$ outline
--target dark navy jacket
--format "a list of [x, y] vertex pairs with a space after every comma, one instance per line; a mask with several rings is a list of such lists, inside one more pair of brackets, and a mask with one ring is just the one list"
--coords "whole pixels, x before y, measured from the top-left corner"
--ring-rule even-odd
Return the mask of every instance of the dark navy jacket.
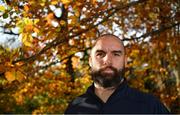
[[78, 113], [81, 114], [89, 114], [96, 113], [94, 114], [102, 113], [100, 114], [115, 113], [125, 113], [123, 114], [137, 113], [135, 114], [142, 113], [150, 114], [157, 113], [161, 113], [165, 114], [169, 113], [169, 112], [166, 108], [158, 99], [153, 96], [152, 95], [141, 92], [128, 86], [126, 81], [124, 81], [115, 91], [109, 98], [105, 104], [100, 98], [95, 95], [94, 90], [94, 85], [92, 85], [88, 88], [86, 93], [76, 98], [68, 107], [65, 112], [65, 114], [74, 114]]

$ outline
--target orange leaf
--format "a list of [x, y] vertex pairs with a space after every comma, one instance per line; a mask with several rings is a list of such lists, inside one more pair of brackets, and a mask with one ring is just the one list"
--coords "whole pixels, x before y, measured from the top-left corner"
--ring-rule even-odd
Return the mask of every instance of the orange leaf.
[[16, 79], [15, 76], [15, 70], [11, 70], [13, 71], [9, 71], [5, 72], [5, 78], [10, 82], [14, 81]]
[[39, 33], [39, 29], [35, 27], [34, 26], [34, 30], [33, 28], [34, 32]]
[[16, 64], [18, 67], [23, 65], [25, 63], [21, 61], [22, 62], [17, 62]]
[[28, 31], [32, 31], [33, 27], [33, 25], [31, 24], [27, 24], [25, 27], [25, 31], [30, 32]]
[[24, 9], [27, 13], [29, 11], [29, 7], [26, 5], [25, 4]]
[[66, 23], [64, 20], [61, 20], [60, 23], [63, 27]]
[[49, 13], [46, 18], [47, 22], [47, 24], [51, 24], [51, 22], [54, 18], [54, 14], [53, 13]]
[[5, 66], [2, 64], [0, 64], [0, 73], [6, 72], [5, 71]]

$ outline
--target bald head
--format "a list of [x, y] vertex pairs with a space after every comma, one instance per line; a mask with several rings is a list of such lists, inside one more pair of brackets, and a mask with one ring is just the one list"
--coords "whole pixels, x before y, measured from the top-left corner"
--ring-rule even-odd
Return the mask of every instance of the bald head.
[[111, 42], [111, 41], [115, 41], [115, 42], [119, 43], [120, 46], [122, 46], [124, 53], [125, 51], [124, 45], [122, 41], [119, 37], [118, 37], [112, 34], [105, 34], [97, 38], [96, 42], [95, 43], [92, 47], [92, 50], [97, 44], [97, 43], [102, 41], [107, 40]]
[[97, 39], [96, 44], [99, 40], [104, 39], [116, 39], [120, 44], [124, 46], [123, 43], [120, 38], [112, 34], [105, 34], [101, 36]]

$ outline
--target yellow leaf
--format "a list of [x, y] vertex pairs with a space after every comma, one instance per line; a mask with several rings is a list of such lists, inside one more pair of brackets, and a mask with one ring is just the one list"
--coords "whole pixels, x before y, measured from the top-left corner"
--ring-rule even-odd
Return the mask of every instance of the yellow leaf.
[[10, 82], [14, 81], [16, 79], [15, 74], [15, 70], [11, 70], [13, 71], [9, 71], [5, 72], [5, 78]]
[[4, 6], [0, 5], [0, 12], [4, 12], [6, 9]]
[[4, 53], [4, 51], [0, 49], [0, 55]]
[[34, 19], [34, 24], [37, 24], [39, 21], [39, 19]]
[[31, 47], [32, 45], [32, 44], [29, 40], [25, 40], [24, 43], [25, 46]]
[[51, 3], [52, 5], [56, 5], [58, 2], [58, 0], [52, 0]]
[[61, 0], [62, 3], [68, 5], [71, 1], [72, 0]]
[[21, 39], [23, 43], [26, 41], [27, 41], [27, 37], [28, 35], [24, 33], [23, 32], [22, 37]]
[[28, 35], [28, 39], [29, 38], [28, 40], [31, 44], [33, 42], [33, 38], [32, 35]]
[[80, 16], [80, 12], [77, 10], [75, 10], [75, 16], [79, 17]]
[[33, 37], [32, 36], [27, 34], [28, 33], [23, 33], [21, 34], [20, 34], [19, 38], [23, 43], [25, 46], [31, 47], [32, 45]]
[[41, 6], [45, 6], [45, 3], [43, 2], [40, 3]]
[[28, 41], [24, 41], [24, 45], [30, 47], [33, 45]]
[[64, 20], [61, 20], [60, 23], [63, 27], [66, 23]]
[[32, 25], [33, 25], [33, 24], [32, 20], [28, 18], [24, 18], [24, 20], [23, 20], [25, 25], [29, 25], [27, 24]]
[[16, 73], [16, 78], [19, 82], [23, 81], [26, 77], [22, 72], [18, 71]]
[[149, 15], [149, 16], [152, 20], [156, 20], [158, 18], [158, 14], [151, 12]]

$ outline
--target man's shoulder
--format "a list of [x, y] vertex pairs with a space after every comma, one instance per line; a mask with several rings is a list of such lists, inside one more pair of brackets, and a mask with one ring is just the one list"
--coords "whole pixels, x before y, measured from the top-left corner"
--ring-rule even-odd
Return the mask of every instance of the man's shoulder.
[[158, 102], [158, 99], [153, 95], [149, 93], [141, 91], [135, 88], [129, 88], [128, 92], [127, 93], [128, 97], [133, 100], [138, 102], [149, 103], [154, 103]]
[[130, 97], [137, 102], [140, 102], [146, 104], [144, 105], [148, 105], [149, 109], [151, 108], [154, 113], [167, 113], [165, 114], [169, 113], [169, 110], [165, 107], [163, 103], [161, 103], [161, 101], [155, 96], [149, 93], [143, 92], [134, 88], [130, 88], [131, 91], [130, 91], [132, 95]]
[[85, 102], [85, 101], [89, 96], [85, 93], [75, 98], [71, 103], [73, 105], [77, 105], [81, 103]]
[[79, 96], [72, 100], [69, 104], [66, 110], [65, 109], [65, 114], [69, 114], [72, 113], [70, 114], [75, 113], [77, 112], [77, 108], [80, 104], [84, 102], [87, 96], [86, 94], [83, 94]]
[[92, 96], [93, 98], [92, 94], [93, 96], [93, 85], [89, 86], [86, 92], [81, 95], [78, 96], [70, 102], [71, 107], [72, 106], [76, 106], [82, 103], [85, 103], [86, 101], [90, 102], [88, 101], [93, 101]]

